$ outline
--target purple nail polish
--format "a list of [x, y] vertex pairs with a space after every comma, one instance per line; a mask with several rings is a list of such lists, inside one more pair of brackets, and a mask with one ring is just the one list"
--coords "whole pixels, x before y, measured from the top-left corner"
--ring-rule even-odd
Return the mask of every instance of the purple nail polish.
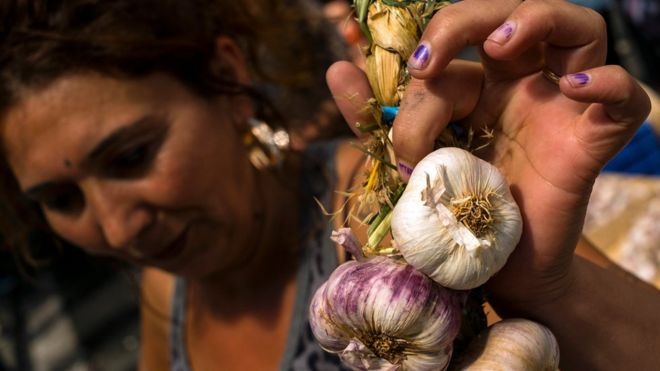
[[422, 69], [426, 67], [430, 59], [430, 45], [426, 42], [421, 42], [418, 46], [411, 57], [409, 58], [408, 63], [408, 67], [416, 69]]
[[398, 161], [398, 168], [401, 175], [404, 181], [407, 182], [409, 179], [413, 171], [413, 167], [402, 161]]
[[590, 75], [586, 73], [580, 72], [581, 73], [570, 74], [566, 77], [570, 85], [575, 88], [586, 86], [591, 80], [591, 79]]
[[488, 39], [494, 42], [499, 44], [503, 44], [507, 42], [512, 36], [516, 29], [516, 23], [511, 21], [507, 21], [499, 27], [488, 36]]

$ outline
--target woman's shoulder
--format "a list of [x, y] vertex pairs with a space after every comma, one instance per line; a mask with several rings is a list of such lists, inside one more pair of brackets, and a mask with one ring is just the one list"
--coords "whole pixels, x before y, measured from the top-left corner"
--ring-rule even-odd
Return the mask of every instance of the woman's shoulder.
[[141, 298], [140, 303], [141, 325], [141, 346], [139, 358], [139, 369], [143, 371], [154, 370], [166, 370], [170, 369], [169, 358], [162, 356], [170, 353], [170, 332], [172, 299], [176, 277], [171, 274], [155, 268], [144, 268], [141, 277]]

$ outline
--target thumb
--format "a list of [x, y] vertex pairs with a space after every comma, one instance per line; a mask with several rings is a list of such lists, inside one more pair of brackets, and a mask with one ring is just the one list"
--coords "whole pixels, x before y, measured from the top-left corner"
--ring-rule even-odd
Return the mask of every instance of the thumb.
[[360, 130], [360, 125], [367, 125], [374, 122], [374, 118], [372, 113], [369, 109], [369, 99], [373, 98], [373, 94], [366, 75], [362, 70], [350, 62], [342, 61], [332, 64], [326, 73], [327, 83], [337, 106], [352, 131], [357, 135], [359, 139], [365, 139], [366, 135]]

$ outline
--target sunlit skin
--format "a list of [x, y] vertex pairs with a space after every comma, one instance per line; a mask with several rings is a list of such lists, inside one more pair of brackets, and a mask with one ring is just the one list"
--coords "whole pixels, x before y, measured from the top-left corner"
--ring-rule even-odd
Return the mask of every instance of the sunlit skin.
[[[82, 74], [62, 78], [43, 90], [31, 93], [9, 112], [3, 128], [10, 163], [25, 194], [40, 204], [47, 220], [58, 235], [92, 253], [112, 256], [198, 277], [245, 262], [261, 242], [258, 237], [263, 234], [264, 224], [253, 216], [263, 212], [257, 196], [262, 193], [246, 155], [234, 119], [237, 98], [222, 97], [206, 100], [195, 95], [175, 80], [164, 75], [155, 75], [139, 80], [119, 80], [92, 74]], [[166, 252], [177, 238], [184, 241], [181, 252]]]
[[[408, 170], [432, 150], [435, 139], [450, 121], [459, 121], [486, 134], [495, 136], [483, 157], [495, 164], [504, 172], [523, 215], [524, 230], [521, 240], [504, 267], [487, 284], [490, 303], [504, 316], [522, 316], [534, 319], [548, 326], [556, 336], [561, 347], [562, 369], [625, 369], [637, 362], [636, 369], [653, 369], [658, 361], [648, 355], [658, 348], [657, 311], [659, 297], [655, 288], [631, 279], [607, 262], [608, 271], [574, 256], [592, 184], [603, 165], [624, 145], [647, 115], [650, 107], [648, 97], [630, 75], [619, 66], [604, 66], [607, 39], [604, 19], [592, 10], [556, 0], [497, 1], [463, 0], [443, 9], [430, 22], [421, 38], [422, 49], [430, 59], [407, 64], [412, 78], [406, 89], [393, 129], [393, 145], [398, 161], [404, 161]], [[340, 61], [328, 71], [328, 83], [348, 123], [365, 122], [356, 97], [371, 97], [372, 93], [362, 70]], [[453, 59], [469, 44], [481, 48], [482, 64], [475, 64]], [[546, 68], [563, 77], [557, 82], [546, 78], [542, 72]]]
[[[524, 231], [519, 246], [512, 254], [506, 266], [488, 283], [489, 288], [512, 303], [519, 301], [527, 303], [530, 297], [556, 297], [567, 289], [571, 274], [568, 270], [581, 229], [592, 184], [601, 167], [626, 143], [648, 112], [649, 102], [642, 89], [618, 66], [604, 66], [606, 34], [602, 17], [588, 9], [560, 1], [524, 3], [518, 1], [486, 2], [476, 0], [459, 2], [440, 11], [426, 29], [421, 39], [430, 44], [433, 56], [424, 69], [410, 68], [411, 78], [392, 129], [393, 147], [399, 161], [404, 160], [408, 170], [431, 151], [436, 137], [449, 121], [458, 121], [477, 130], [476, 136], [493, 136], [486, 150], [477, 152], [505, 173], [524, 218]], [[354, 108], [356, 96], [372, 96], [367, 81], [360, 69], [339, 61], [328, 72], [329, 85], [335, 97], [351, 97], [351, 101], [341, 98], [337, 102], [349, 122], [365, 122]], [[565, 76], [557, 85], [541, 74], [544, 65], [561, 73], [587, 71], [593, 80], [586, 86], [573, 87]], [[483, 48], [481, 64], [453, 59], [456, 54], [472, 42]], [[508, 20], [520, 26], [508, 43], [501, 44], [488, 37]], [[546, 44], [553, 46], [544, 51], [540, 48]], [[537, 295], [539, 287], [546, 295]], [[520, 282], [521, 274], [528, 278]]]

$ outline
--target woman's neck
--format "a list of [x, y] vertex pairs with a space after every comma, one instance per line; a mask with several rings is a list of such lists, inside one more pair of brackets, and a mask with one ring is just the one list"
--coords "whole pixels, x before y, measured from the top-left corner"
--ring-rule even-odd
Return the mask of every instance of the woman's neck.
[[[297, 255], [292, 251], [282, 253], [263, 255], [263, 259], [255, 260], [253, 264], [235, 272], [223, 272], [207, 278], [190, 280], [188, 282], [190, 301], [193, 306], [206, 308], [219, 316], [226, 318], [239, 315], [258, 312], [265, 308], [275, 309], [284, 291], [295, 282], [297, 263]], [[290, 245], [283, 248], [290, 249]]]
[[296, 275], [298, 255], [297, 220], [297, 211], [277, 218], [268, 215], [265, 219], [271, 221], [264, 230], [265, 241], [270, 242], [259, 247], [260, 254], [241, 270], [189, 282], [186, 329], [188, 341], [189, 359], [193, 369], [253, 370], [276, 369], [281, 361], [289, 334], [296, 295]]
[[[255, 237], [254, 248], [243, 264], [227, 270], [222, 270], [204, 278], [190, 280], [188, 284], [191, 291], [191, 300], [195, 303], [208, 308], [213, 312], [218, 311], [226, 315], [233, 311], [237, 314], [254, 312], [277, 304], [284, 292], [295, 280], [300, 240], [298, 236], [299, 193], [297, 183], [285, 184], [274, 173], [273, 176], [263, 176], [259, 183], [264, 204], [261, 226], [253, 233]], [[288, 179], [298, 179], [298, 166], [293, 164], [294, 171], [287, 172]]]
[[249, 288], [240, 289], [232, 295], [227, 292], [220, 294], [212, 292], [213, 287], [201, 285], [191, 287], [187, 309], [186, 329], [188, 341], [189, 357], [193, 369], [206, 370], [214, 369], [233, 370], [253, 370], [276, 369], [282, 360], [290, 330], [296, 295], [295, 274], [288, 280], [281, 277], [277, 279], [264, 275], [271, 280], [265, 285], [257, 287], [257, 293]]

